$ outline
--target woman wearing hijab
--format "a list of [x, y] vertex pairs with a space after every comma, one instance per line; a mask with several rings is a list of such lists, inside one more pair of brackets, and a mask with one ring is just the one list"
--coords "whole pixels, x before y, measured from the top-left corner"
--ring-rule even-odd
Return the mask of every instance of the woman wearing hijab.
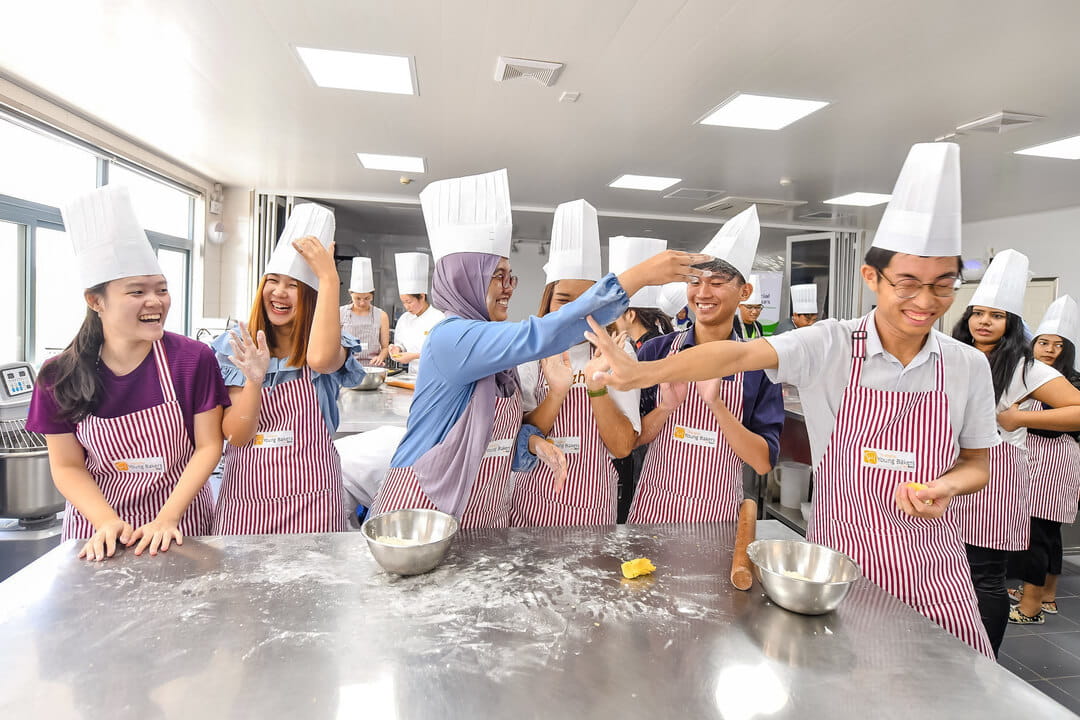
[[339, 308], [339, 317], [341, 332], [359, 340], [358, 358], [363, 365], [382, 367], [389, 353], [389, 317], [387, 313], [373, 304], [375, 291], [371, 262], [367, 257], [355, 257], [352, 261], [349, 288], [349, 292], [352, 302]]
[[391, 462], [391, 469], [373, 504], [375, 514], [402, 508], [436, 508], [460, 518], [462, 528], [509, 526], [512, 458], [519, 458], [513, 469], [530, 470], [538, 455], [556, 469], [553, 475], [557, 488], [565, 477], [565, 456], [533, 428], [522, 431], [521, 395], [516, 366], [559, 353], [578, 343], [586, 326], [583, 318], [591, 312], [608, 324], [625, 311], [629, 294], [649, 282], [665, 282], [696, 273], [690, 267], [700, 256], [669, 252], [617, 276], [609, 274], [576, 300], [549, 315], [514, 323], [506, 322], [509, 301], [518, 282], [509, 265], [511, 218], [506, 170], [482, 175], [436, 182], [425, 188], [420, 197], [435, 261], [432, 288], [432, 302], [448, 316], [427, 337], [427, 358], [417, 384], [406, 433]]
[[222, 408], [231, 404], [210, 350], [201, 343], [163, 330], [171, 302], [165, 278], [143, 229], [138, 225], [126, 187], [107, 186], [74, 201], [63, 209], [64, 224], [78, 257], [88, 311], [77, 336], [61, 354], [45, 363], [32, 398], [26, 429], [46, 435], [53, 481], [67, 501], [62, 538], [86, 540], [78, 556], [99, 561], [113, 556], [118, 543], [128, 546], [138, 542], [134, 553], [167, 551], [172, 543], [183, 544], [183, 537], [210, 533], [213, 502], [207, 479], [220, 459]]

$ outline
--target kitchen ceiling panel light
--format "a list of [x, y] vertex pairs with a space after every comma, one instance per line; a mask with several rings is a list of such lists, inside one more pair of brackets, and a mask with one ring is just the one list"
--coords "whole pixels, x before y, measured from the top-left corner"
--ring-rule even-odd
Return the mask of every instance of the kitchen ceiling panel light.
[[296, 47], [296, 51], [315, 84], [324, 88], [328, 88], [410, 95], [418, 94], [412, 57]]
[[1080, 159], [1080, 135], [1075, 136], [1015, 151], [1015, 154], [1074, 160]]
[[823, 201], [826, 204], [867, 207], [883, 204], [888, 202], [891, 198], [890, 194], [873, 193], [863, 192], [854, 192]]
[[403, 172], [422, 173], [426, 171], [424, 158], [420, 157], [364, 153], [355, 153], [365, 169], [388, 170]]
[[611, 182], [608, 186], [614, 188], [653, 191], [659, 192], [681, 182], [681, 178], [664, 177], [628, 174], [623, 174]]
[[740, 93], [736, 93], [698, 120], [698, 124], [758, 129], [778, 130], [828, 105], [826, 101], [786, 98]]

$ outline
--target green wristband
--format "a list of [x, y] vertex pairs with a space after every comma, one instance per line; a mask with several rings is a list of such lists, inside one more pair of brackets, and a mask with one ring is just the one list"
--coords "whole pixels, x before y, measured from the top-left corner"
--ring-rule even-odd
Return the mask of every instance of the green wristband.
[[604, 396], [608, 394], [608, 390], [606, 386], [605, 386], [600, 389], [595, 391], [587, 389], [587, 393], [588, 397], [593, 398], [600, 397]]

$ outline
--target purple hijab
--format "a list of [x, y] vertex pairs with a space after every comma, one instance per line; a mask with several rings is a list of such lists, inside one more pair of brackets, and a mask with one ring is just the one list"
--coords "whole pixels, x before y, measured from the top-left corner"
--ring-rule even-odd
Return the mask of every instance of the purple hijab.
[[[460, 518], [467, 505], [475, 478], [492, 433], [496, 397], [511, 397], [520, 386], [515, 367], [477, 381], [464, 412], [452, 427], [444, 439], [418, 458], [413, 468], [421, 488], [438, 509]], [[433, 306], [447, 314], [473, 320], [490, 321], [487, 306], [487, 293], [491, 278], [501, 258], [494, 254], [463, 252], [445, 256], [436, 262], [432, 280], [431, 297]]]

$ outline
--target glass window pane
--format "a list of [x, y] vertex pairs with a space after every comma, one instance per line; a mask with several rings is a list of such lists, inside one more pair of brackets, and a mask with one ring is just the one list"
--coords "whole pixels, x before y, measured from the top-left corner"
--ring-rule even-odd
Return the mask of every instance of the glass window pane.
[[96, 185], [96, 158], [92, 153], [39, 132], [32, 131], [0, 118], [0, 181], [0, 194], [57, 207], [61, 206], [74, 196], [94, 189]]
[[71, 243], [64, 232], [37, 227], [35, 247], [35, 300], [34, 327], [35, 334], [33, 363], [39, 364], [63, 350], [72, 340], [78, 331], [85, 316], [87, 308], [80, 283], [72, 280], [79, 277], [78, 269]]
[[186, 321], [188, 304], [187, 291], [187, 278], [188, 252], [162, 248], [158, 252], [158, 259], [168, 283], [168, 287], [171, 298], [171, 304], [165, 325], [166, 330], [181, 334], [187, 334]]
[[0, 257], [6, 258], [7, 262], [0, 262], [0, 304], [5, 309], [0, 315], [0, 363], [21, 359], [22, 341], [20, 330], [22, 317], [24, 310], [19, 273], [20, 265], [16, 260], [19, 256], [19, 225], [7, 222], [0, 222]]
[[119, 184], [129, 188], [138, 219], [145, 229], [151, 230], [182, 238], [189, 238], [189, 215], [190, 195], [122, 167], [114, 163], [109, 167], [109, 184]]

